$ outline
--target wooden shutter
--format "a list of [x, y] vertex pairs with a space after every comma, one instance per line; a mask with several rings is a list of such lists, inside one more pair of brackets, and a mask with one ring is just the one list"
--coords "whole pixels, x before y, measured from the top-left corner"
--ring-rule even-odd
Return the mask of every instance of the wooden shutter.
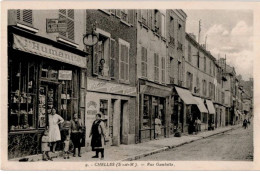
[[148, 27], [151, 28], [152, 28], [152, 16], [153, 10], [148, 10]]
[[193, 74], [191, 74], [191, 80], [190, 89], [192, 92], [193, 86]]
[[124, 80], [123, 79], [125, 78], [124, 74], [125, 72], [124, 68], [125, 69], [124, 61], [125, 49], [124, 48], [125, 46], [121, 44], [120, 47], [120, 79]]
[[101, 57], [101, 53], [100, 51], [102, 44], [102, 42], [98, 42], [98, 44], [94, 45], [93, 48], [93, 75], [98, 75], [99, 73], [99, 65]]
[[160, 11], [158, 11], [158, 24], [159, 30], [159, 34], [162, 34], [162, 27], [161, 29], [162, 23], [162, 15]]
[[125, 80], [128, 81], [129, 79], [129, 49], [126, 45], [125, 48], [125, 75], [124, 73], [125, 77]]
[[151, 10], [151, 27], [154, 32], [155, 26], [155, 19], [156, 21], [155, 14], [155, 10]]
[[116, 11], [116, 16], [121, 17], [121, 11], [122, 10], [118, 9]]
[[110, 77], [113, 78], [115, 77], [115, 51], [116, 53], [115, 48], [116, 50], [115, 46], [116, 46], [115, 40], [111, 39], [111, 45], [110, 43], [111, 48], [110, 55]]
[[129, 24], [135, 25], [134, 24], [135, 14], [135, 10], [128, 10], [128, 20]]
[[21, 10], [16, 10], [16, 14], [17, 20], [21, 20]]
[[23, 10], [23, 22], [30, 24], [32, 24], [32, 10]]

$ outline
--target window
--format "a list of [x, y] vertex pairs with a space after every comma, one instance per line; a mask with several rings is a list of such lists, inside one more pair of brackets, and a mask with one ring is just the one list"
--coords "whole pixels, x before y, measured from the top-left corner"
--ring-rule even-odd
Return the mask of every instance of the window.
[[208, 86], [209, 88], [209, 97], [212, 98], [213, 96], [213, 89], [212, 91], [213, 87], [213, 85], [210, 81]]
[[120, 76], [119, 74], [119, 79], [125, 82], [128, 82], [129, 80], [129, 52], [130, 44], [128, 42], [124, 41], [121, 39], [119, 39], [119, 72]]
[[200, 89], [200, 84], [198, 76], [196, 79], [196, 89], [195, 93], [199, 93]]
[[162, 66], [162, 70], [161, 68], [162, 72], [162, 83], [165, 83], [165, 57], [163, 57], [161, 58]]
[[162, 37], [166, 38], [164, 37], [166, 37], [165, 30], [165, 16], [163, 13], [161, 16], [161, 33]]
[[122, 9], [121, 12], [121, 20], [128, 23], [128, 10], [124, 9]]
[[188, 61], [191, 62], [191, 46], [192, 45], [188, 44]]
[[141, 10], [141, 13], [142, 19], [141, 19], [143, 24], [147, 26], [148, 24], [148, 10]]
[[204, 80], [202, 81], [203, 85], [203, 95], [206, 96], [207, 92], [207, 87], [206, 80]]
[[206, 57], [204, 55], [204, 70], [206, 73]]
[[154, 53], [154, 79], [157, 83], [159, 80], [159, 55], [156, 53]]
[[187, 88], [191, 91], [192, 91], [193, 85], [193, 74], [192, 74], [189, 72], [187, 72], [186, 85]]
[[143, 47], [142, 46], [141, 55], [142, 53], [141, 58], [141, 69], [142, 75], [141, 73], [142, 77], [147, 77], [147, 49]]
[[67, 21], [67, 32], [60, 31], [59, 33], [60, 35], [61, 36], [65, 37], [73, 41], [74, 41], [75, 38], [74, 33], [75, 35], [74, 30], [74, 10], [70, 9], [60, 9], [59, 12], [59, 19], [66, 19]]
[[96, 75], [105, 77], [109, 77], [109, 66], [111, 66], [110, 61], [111, 57], [110, 56], [110, 38], [100, 33], [99, 36], [99, 42], [95, 45], [93, 47], [93, 74]]
[[210, 61], [210, 75], [212, 75], [212, 61]]
[[200, 65], [200, 55], [198, 51], [197, 53], [197, 66], [199, 69]]
[[161, 14], [159, 10], [155, 10], [155, 22], [154, 20], [155, 24], [155, 29], [154, 29], [157, 34], [160, 34], [161, 32], [161, 27], [160, 29], [161, 25]]
[[33, 23], [33, 11], [31, 10], [16, 10], [16, 17], [19, 22], [29, 25], [32, 25]]

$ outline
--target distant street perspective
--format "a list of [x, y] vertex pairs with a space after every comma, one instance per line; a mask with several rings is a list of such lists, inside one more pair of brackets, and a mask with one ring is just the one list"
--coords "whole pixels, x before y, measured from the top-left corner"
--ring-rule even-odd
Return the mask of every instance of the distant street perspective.
[[217, 135], [204, 139], [196, 141], [192, 143], [181, 146], [168, 151], [166, 151], [149, 156], [139, 159], [139, 161], [160, 161], [164, 160], [171, 161], [186, 161], [190, 160], [203, 161], [213, 160], [230, 161], [253, 161], [253, 127], [252, 125], [247, 128], [249, 129], [240, 128], [221, 134]]

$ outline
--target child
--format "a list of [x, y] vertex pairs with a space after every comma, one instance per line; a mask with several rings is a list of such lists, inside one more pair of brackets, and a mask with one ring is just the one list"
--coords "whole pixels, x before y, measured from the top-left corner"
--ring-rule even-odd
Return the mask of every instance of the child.
[[70, 141], [70, 137], [68, 136], [66, 136], [66, 138], [64, 142], [64, 159], [69, 159], [69, 153]]
[[49, 143], [49, 136], [48, 136], [49, 134], [47, 130], [46, 131], [45, 129], [44, 134], [42, 137], [42, 141], [41, 145], [43, 154], [43, 161], [47, 161], [49, 160], [53, 161], [52, 160], [49, 156], [49, 154], [48, 154], [50, 150]]

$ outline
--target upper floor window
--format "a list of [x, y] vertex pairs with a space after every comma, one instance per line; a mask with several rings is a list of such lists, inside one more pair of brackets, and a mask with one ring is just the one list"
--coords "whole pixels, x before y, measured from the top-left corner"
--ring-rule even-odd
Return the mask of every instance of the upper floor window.
[[141, 10], [142, 21], [143, 25], [144, 23], [147, 27], [148, 23], [148, 10]]
[[207, 85], [206, 80], [204, 80], [202, 81], [203, 89], [203, 95], [206, 96], [207, 94]]
[[187, 72], [186, 83], [186, 87], [191, 91], [192, 91], [193, 85], [193, 74], [192, 74], [189, 72]]
[[206, 73], [206, 57], [204, 55], [204, 70]]
[[210, 61], [210, 75], [212, 75], [212, 61]]
[[143, 47], [142, 46], [141, 55], [141, 76], [143, 77], [147, 77], [147, 49]]
[[109, 10], [111, 14], [116, 15], [119, 19], [120, 17], [121, 21], [126, 22], [124, 23], [132, 24], [133, 26], [134, 22], [135, 12], [134, 10], [120, 9], [111, 9]]
[[196, 57], [197, 55], [197, 67], [200, 68], [200, 54], [198, 50]]
[[200, 92], [200, 86], [199, 77], [197, 77], [196, 80], [196, 91], [193, 92], [198, 93]]
[[18, 21], [24, 24], [32, 26], [33, 24], [33, 11], [31, 10], [22, 10], [18, 9], [20, 10], [16, 10], [16, 15], [17, 21]]
[[158, 53], [154, 53], [154, 80], [157, 82], [159, 82], [159, 57]]
[[165, 25], [165, 16], [163, 13], [161, 16], [161, 33], [162, 37], [166, 38], [164, 37], [166, 37], [166, 33], [165, 28], [166, 30]]
[[129, 54], [130, 44], [127, 42], [121, 39], [119, 39], [119, 79], [125, 82], [129, 82]]
[[191, 62], [191, 46], [192, 45], [188, 44], [188, 61]]
[[161, 14], [159, 10], [155, 10], [155, 16], [154, 14], [155, 18], [155, 22], [154, 20], [155, 26], [155, 28], [154, 29], [157, 34], [160, 34], [161, 32]]
[[59, 18], [62, 19], [66, 19], [67, 23], [67, 32], [60, 31], [59, 34], [64, 37], [68, 38], [70, 40], [74, 41], [75, 37], [74, 29], [75, 31], [74, 24], [74, 10], [70, 9], [60, 9], [59, 12]]
[[162, 66], [161, 70], [162, 72], [162, 83], [165, 83], [165, 57], [163, 57], [161, 58]]

